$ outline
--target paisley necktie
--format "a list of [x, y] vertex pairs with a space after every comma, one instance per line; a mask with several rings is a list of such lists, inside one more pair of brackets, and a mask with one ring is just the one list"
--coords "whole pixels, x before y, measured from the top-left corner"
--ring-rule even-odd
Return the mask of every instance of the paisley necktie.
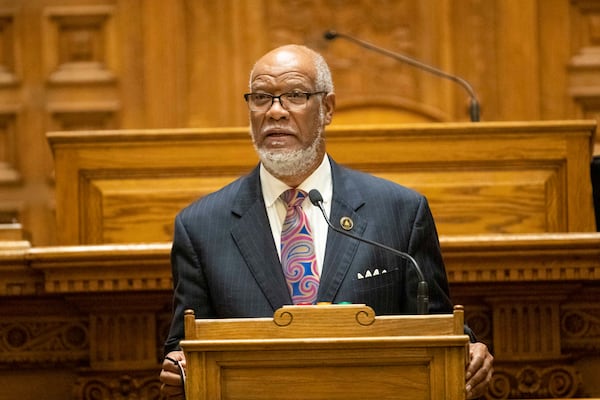
[[281, 261], [292, 299], [294, 304], [314, 304], [316, 301], [319, 283], [319, 278], [312, 234], [307, 218], [300, 205], [307, 195], [304, 191], [296, 189], [289, 189], [280, 196], [287, 204], [286, 216], [283, 224], [281, 236]]

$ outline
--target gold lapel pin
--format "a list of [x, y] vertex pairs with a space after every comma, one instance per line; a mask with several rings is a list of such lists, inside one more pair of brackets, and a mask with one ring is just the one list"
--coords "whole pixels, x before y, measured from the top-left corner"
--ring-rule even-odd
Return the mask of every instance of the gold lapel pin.
[[349, 217], [345, 216], [340, 219], [340, 225], [344, 230], [349, 231], [353, 228], [353, 224], [354, 226], [352, 219]]

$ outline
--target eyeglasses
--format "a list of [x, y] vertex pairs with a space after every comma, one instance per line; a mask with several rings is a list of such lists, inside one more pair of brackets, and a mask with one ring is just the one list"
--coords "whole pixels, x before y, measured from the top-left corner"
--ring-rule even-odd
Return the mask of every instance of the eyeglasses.
[[324, 91], [312, 92], [304, 92], [294, 91], [292, 92], [284, 93], [276, 96], [268, 93], [246, 93], [244, 96], [250, 110], [256, 112], [265, 112], [271, 108], [275, 100], [278, 99], [281, 106], [288, 111], [297, 111], [303, 109], [311, 96], [328, 93]]

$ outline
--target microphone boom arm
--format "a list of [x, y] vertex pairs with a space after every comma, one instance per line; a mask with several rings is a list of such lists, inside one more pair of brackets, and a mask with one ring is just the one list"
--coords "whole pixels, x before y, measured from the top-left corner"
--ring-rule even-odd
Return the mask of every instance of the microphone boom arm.
[[387, 56], [426, 71], [437, 76], [451, 80], [457, 83], [465, 89], [469, 95], [471, 100], [470, 109], [470, 117], [472, 122], [478, 122], [480, 118], [479, 103], [474, 90], [470, 84], [463, 78], [450, 74], [430, 65], [421, 62], [417, 60], [402, 54], [390, 51], [349, 35], [330, 30], [324, 33], [324, 38], [328, 40], [332, 40], [338, 37], [341, 37], [356, 43], [363, 47]]

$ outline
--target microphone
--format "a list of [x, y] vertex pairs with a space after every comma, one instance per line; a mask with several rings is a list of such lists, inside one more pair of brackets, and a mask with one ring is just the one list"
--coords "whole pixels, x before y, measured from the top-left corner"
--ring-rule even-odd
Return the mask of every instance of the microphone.
[[365, 41], [346, 34], [340, 33], [334, 30], [329, 30], [324, 33], [325, 40], [333, 40], [339, 37], [354, 42], [362, 47], [385, 55], [413, 66], [417, 68], [438, 76], [456, 82], [466, 90], [470, 97], [470, 105], [469, 110], [471, 122], [479, 122], [480, 118], [480, 106], [476, 95], [472, 87], [467, 81], [460, 77], [448, 73], [403, 54], [393, 52], [377, 46]]
[[428, 313], [429, 298], [428, 293], [428, 284], [424, 277], [423, 273], [415, 259], [409, 254], [392, 248], [380, 243], [354, 235], [348, 232], [333, 226], [326, 214], [323, 205], [323, 197], [317, 189], [312, 189], [309, 193], [309, 198], [312, 204], [319, 208], [326, 222], [330, 228], [336, 232], [357, 240], [388, 251], [410, 262], [414, 267], [420, 281], [417, 290], [417, 314], [424, 315]]

